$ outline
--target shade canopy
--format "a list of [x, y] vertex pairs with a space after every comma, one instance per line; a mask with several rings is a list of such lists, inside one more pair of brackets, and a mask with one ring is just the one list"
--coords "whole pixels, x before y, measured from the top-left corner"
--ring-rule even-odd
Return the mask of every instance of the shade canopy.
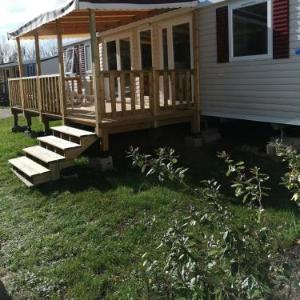
[[96, 26], [97, 32], [101, 32], [134, 22], [139, 20], [157, 15], [173, 9], [197, 7], [198, 0], [119, 0], [115, 1], [111, 0], [72, 0], [67, 5], [49, 12], [43, 13], [25, 24], [15, 31], [8, 33], [8, 38], [13, 39], [20, 37], [29, 39], [34, 37], [34, 34], [37, 32], [41, 38], [51, 38], [57, 34], [57, 20], [59, 20], [60, 28], [62, 35], [69, 37], [75, 37], [81, 35], [89, 34], [89, 9], [95, 10], [96, 20]]

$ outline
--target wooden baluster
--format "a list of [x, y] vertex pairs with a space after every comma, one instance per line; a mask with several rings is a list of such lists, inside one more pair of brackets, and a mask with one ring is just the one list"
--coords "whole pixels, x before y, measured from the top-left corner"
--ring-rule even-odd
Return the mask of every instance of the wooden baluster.
[[135, 76], [134, 71], [131, 71], [130, 74], [130, 78], [131, 94], [131, 110], [133, 113], [136, 109], [136, 80]]
[[191, 92], [192, 88], [191, 83], [191, 71], [189, 70], [190, 71], [186, 71], [186, 99], [188, 107], [189, 107], [192, 102], [192, 97]]
[[[157, 115], [160, 107], [159, 90], [159, 71], [155, 70], [153, 70], [153, 113], [155, 119]], [[156, 119], [155, 120], [154, 125], [155, 129], [157, 126]]]
[[169, 78], [168, 73], [169, 72], [165, 71], [163, 73], [163, 84], [164, 100], [164, 105], [166, 109], [168, 107], [169, 95]]
[[183, 73], [181, 70], [179, 73], [179, 97], [180, 105], [183, 105], [184, 99], [183, 84], [184, 80]]
[[50, 90], [49, 88], [50, 93], [51, 105], [51, 112], [54, 112], [54, 99], [53, 84], [53, 77], [51, 77], [49, 78], [50, 86]]
[[153, 111], [154, 103], [154, 96], [153, 91], [154, 93], [153, 82], [153, 73], [152, 73], [148, 71], [147, 74], [148, 74], [149, 82], [149, 107], [150, 111]]
[[[102, 115], [105, 115], [107, 112], [106, 108], [105, 93], [105, 77], [104, 72], [100, 72], [99, 77], [99, 90], [100, 88], [99, 95], [99, 101], [100, 99], [99, 106], [100, 104], [99, 109], [102, 113]], [[89, 89], [92, 90], [92, 89], [93, 88]]]
[[176, 85], [176, 73], [173, 69], [173, 71], [171, 71], [171, 85], [172, 101], [172, 105], [174, 111], [176, 108], [176, 97], [177, 99], [176, 90], [177, 92]]
[[140, 108], [143, 113], [145, 112], [145, 80], [144, 73], [142, 70], [140, 73]]
[[123, 71], [121, 71], [120, 76], [120, 92], [121, 108], [122, 114], [126, 113], [126, 92], [125, 94], [126, 85], [125, 72]]
[[116, 75], [114, 71], [110, 71], [109, 80], [110, 94], [111, 110], [113, 119], [114, 118], [116, 117], [116, 83]]

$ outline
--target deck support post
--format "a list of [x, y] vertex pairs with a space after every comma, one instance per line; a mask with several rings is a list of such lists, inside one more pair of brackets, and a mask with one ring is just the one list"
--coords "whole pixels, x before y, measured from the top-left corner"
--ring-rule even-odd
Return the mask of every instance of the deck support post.
[[56, 23], [57, 41], [58, 50], [59, 64], [59, 70], [60, 78], [59, 76], [60, 96], [60, 105], [61, 115], [63, 123], [65, 123], [66, 107], [66, 100], [65, 83], [65, 79], [64, 60], [64, 54], [62, 36], [62, 35], [60, 23], [57, 19]]
[[157, 116], [160, 104], [160, 98], [159, 100], [160, 94], [159, 88], [160, 86], [159, 82], [159, 78], [160, 60], [160, 53], [159, 32], [159, 28], [157, 24], [153, 24], [152, 27], [152, 34], [153, 54], [152, 52], [153, 58], [153, 94], [152, 92], [153, 98], [153, 110], [154, 124], [154, 128], [158, 128]]
[[49, 133], [50, 131], [49, 120], [46, 116], [42, 116], [41, 118], [42, 124], [43, 122], [44, 131], [45, 133]]
[[21, 46], [21, 42], [19, 37], [17, 37], [16, 40], [17, 44], [17, 48], [18, 64], [19, 71], [20, 83], [20, 89], [21, 103], [23, 111], [24, 114], [25, 109], [24, 92], [23, 81], [22, 79], [24, 76], [23, 59]]
[[25, 112], [25, 116], [27, 124], [27, 132], [31, 132], [32, 122], [32, 118], [30, 114]]
[[17, 112], [13, 110], [12, 111], [12, 112], [14, 120], [14, 125], [13, 130], [15, 127], [15, 129], [19, 127], [18, 120], [19, 120], [18, 116], [18, 112]]
[[200, 119], [201, 109], [200, 88], [200, 61], [199, 28], [199, 12], [197, 8], [193, 13], [193, 41], [194, 47], [193, 45], [194, 53], [194, 90], [195, 108], [196, 112], [195, 113], [195, 117], [193, 122], [192, 129], [193, 133], [199, 133], [200, 131]]
[[35, 32], [34, 38], [35, 40], [35, 49], [36, 67], [36, 73], [37, 79], [36, 83], [37, 91], [38, 109], [40, 114], [40, 120], [42, 120], [42, 103], [41, 84], [40, 80], [41, 72], [41, 67], [40, 52], [39, 37], [38, 32]]
[[104, 93], [100, 89], [100, 65], [99, 48], [97, 36], [96, 20], [95, 11], [90, 9], [89, 12], [89, 26], [91, 41], [91, 49], [92, 63], [93, 85], [95, 103], [96, 123], [96, 133], [99, 137], [101, 134], [101, 125], [103, 113], [103, 107], [105, 104]]

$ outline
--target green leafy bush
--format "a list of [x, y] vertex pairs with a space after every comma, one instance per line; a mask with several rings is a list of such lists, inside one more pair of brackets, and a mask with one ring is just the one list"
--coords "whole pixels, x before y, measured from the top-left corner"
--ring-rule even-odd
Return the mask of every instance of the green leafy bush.
[[147, 299], [163, 298], [170, 299], [264, 299], [272, 296], [274, 289], [285, 282], [284, 269], [280, 257], [278, 248], [274, 248], [273, 233], [267, 225], [264, 215], [263, 200], [269, 190], [265, 183], [270, 179], [268, 175], [262, 173], [258, 167], [248, 169], [243, 162], [234, 162], [225, 151], [218, 155], [223, 159], [227, 166], [227, 174], [232, 180], [231, 186], [235, 192], [236, 197], [241, 198], [251, 212], [249, 218], [243, 222], [235, 222], [238, 217], [224, 205], [222, 200], [221, 185], [215, 180], [204, 180], [199, 187], [194, 187], [188, 183], [185, 176], [188, 170], [178, 166], [178, 157], [172, 149], [160, 149], [155, 152], [155, 156], [140, 153], [139, 149], [131, 148], [128, 155], [132, 160], [133, 166], [139, 167], [143, 174], [155, 176], [162, 182], [168, 179], [181, 185], [207, 203], [205, 211], [198, 211], [192, 207], [189, 213], [174, 220], [164, 235], [160, 244], [157, 249], [158, 257], [150, 257], [146, 252], [143, 257], [142, 274], [145, 282]]

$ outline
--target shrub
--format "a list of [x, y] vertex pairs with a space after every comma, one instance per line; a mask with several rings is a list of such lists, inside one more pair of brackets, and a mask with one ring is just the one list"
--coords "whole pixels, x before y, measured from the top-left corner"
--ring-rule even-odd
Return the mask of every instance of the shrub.
[[242, 197], [243, 203], [247, 204], [251, 213], [249, 219], [237, 222], [238, 216], [234, 215], [222, 202], [221, 185], [215, 180], [204, 180], [199, 187], [193, 187], [187, 181], [185, 176], [188, 170], [178, 166], [178, 157], [172, 149], [159, 149], [155, 152], [155, 156], [140, 153], [139, 149], [131, 148], [127, 155], [132, 159], [133, 166], [139, 167], [143, 174], [155, 176], [162, 182], [168, 179], [187, 188], [201, 201], [205, 200], [206, 204], [204, 211], [199, 212], [192, 209], [187, 215], [175, 220], [163, 236], [162, 241], [157, 250], [159, 253], [157, 258], [150, 258], [146, 252], [143, 257], [142, 275], [145, 281], [147, 297], [151, 299], [155, 298], [210, 299], [264, 299], [272, 294], [274, 286], [284, 281], [283, 268], [279, 258], [278, 249], [274, 245], [273, 238], [274, 234], [266, 224], [263, 212], [263, 197], [267, 196], [268, 187], [264, 185], [268, 181], [269, 176], [261, 172], [258, 167], [247, 169], [244, 162], [235, 163], [225, 151], [218, 155], [224, 160], [227, 166], [227, 176], [232, 177], [232, 184], [236, 197]]

